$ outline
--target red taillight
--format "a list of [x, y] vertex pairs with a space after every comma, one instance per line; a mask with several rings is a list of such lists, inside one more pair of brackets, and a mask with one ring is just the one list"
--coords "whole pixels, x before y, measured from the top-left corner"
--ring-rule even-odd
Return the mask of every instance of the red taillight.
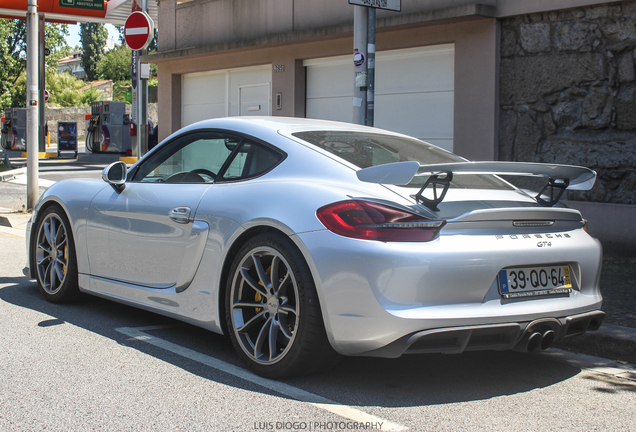
[[393, 207], [366, 201], [351, 200], [339, 202], [322, 207], [317, 212], [317, 216], [326, 228], [335, 233], [347, 237], [371, 240], [403, 242], [424, 242], [432, 240], [436, 237], [446, 221], [428, 219]]

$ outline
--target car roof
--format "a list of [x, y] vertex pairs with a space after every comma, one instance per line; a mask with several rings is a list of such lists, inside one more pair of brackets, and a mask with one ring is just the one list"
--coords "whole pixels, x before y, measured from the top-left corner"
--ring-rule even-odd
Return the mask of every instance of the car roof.
[[189, 130], [202, 129], [229, 129], [249, 134], [258, 135], [261, 133], [284, 131], [291, 133], [313, 130], [328, 130], [377, 133], [399, 136], [405, 136], [394, 132], [350, 123], [327, 120], [300, 118], [292, 117], [264, 116], [262, 117], [250, 116], [227, 117], [205, 120], [187, 126], [178, 132], [184, 132]]

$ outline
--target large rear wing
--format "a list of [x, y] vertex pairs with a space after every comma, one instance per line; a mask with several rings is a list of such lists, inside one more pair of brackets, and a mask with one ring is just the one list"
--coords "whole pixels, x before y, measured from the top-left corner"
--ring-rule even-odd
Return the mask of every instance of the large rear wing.
[[[568, 165], [516, 162], [489, 161], [479, 162], [459, 162], [421, 165], [415, 161], [408, 161], [386, 164], [362, 169], [357, 171], [358, 179], [365, 182], [385, 184], [404, 185], [410, 183], [415, 176], [429, 175], [424, 185], [415, 196], [416, 200], [434, 211], [438, 211], [437, 205], [442, 202], [450, 185], [453, 175], [482, 174], [540, 177], [547, 179], [547, 183], [535, 198], [541, 206], [554, 206], [559, 200], [566, 189], [575, 190], [588, 190], [593, 187], [596, 177], [596, 172], [588, 168]], [[428, 187], [434, 197], [428, 198], [423, 195]]]

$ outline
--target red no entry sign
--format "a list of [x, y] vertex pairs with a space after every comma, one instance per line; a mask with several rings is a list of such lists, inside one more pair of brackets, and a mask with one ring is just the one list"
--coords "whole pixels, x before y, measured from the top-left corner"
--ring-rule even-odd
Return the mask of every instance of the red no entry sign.
[[135, 11], [127, 18], [124, 28], [124, 34], [127, 45], [133, 50], [141, 50], [146, 48], [152, 39], [153, 35], [154, 25], [152, 19], [146, 13], [139, 11]]

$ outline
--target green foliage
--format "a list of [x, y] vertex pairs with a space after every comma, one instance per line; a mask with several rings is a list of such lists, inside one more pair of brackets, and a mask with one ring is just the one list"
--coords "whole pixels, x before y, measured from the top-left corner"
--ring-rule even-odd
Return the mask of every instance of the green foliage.
[[113, 100], [115, 101], [126, 102], [126, 92], [132, 91], [131, 80], [123, 81], [114, 82], [113, 87]]
[[127, 80], [130, 81], [132, 72], [131, 67], [131, 49], [123, 45], [109, 51], [102, 57], [97, 65], [97, 69], [99, 76], [103, 79], [111, 80], [114, 82]]
[[47, 105], [50, 107], [68, 107], [85, 106], [89, 105], [94, 101], [103, 99], [100, 93], [92, 87], [83, 91], [79, 90], [86, 85], [83, 81], [76, 78], [67, 72], [59, 74], [52, 69], [48, 69], [46, 75], [47, 86], [50, 96]]
[[103, 48], [106, 44], [108, 36], [108, 32], [103, 24], [97, 23], [80, 23], [80, 42], [82, 46], [82, 60], [83, 68], [87, 76], [87, 81], [93, 81], [99, 79], [99, 74], [97, 69], [97, 65], [104, 54]]
[[[26, 66], [26, 24], [25, 20], [0, 19], [0, 65], [0, 106], [2, 110], [14, 107], [26, 107], [26, 80], [25, 76]], [[56, 67], [58, 59], [64, 56], [68, 47], [64, 38], [68, 33], [68, 26], [64, 24], [45, 24], [45, 46], [50, 49], [52, 54], [45, 59], [47, 66]]]

